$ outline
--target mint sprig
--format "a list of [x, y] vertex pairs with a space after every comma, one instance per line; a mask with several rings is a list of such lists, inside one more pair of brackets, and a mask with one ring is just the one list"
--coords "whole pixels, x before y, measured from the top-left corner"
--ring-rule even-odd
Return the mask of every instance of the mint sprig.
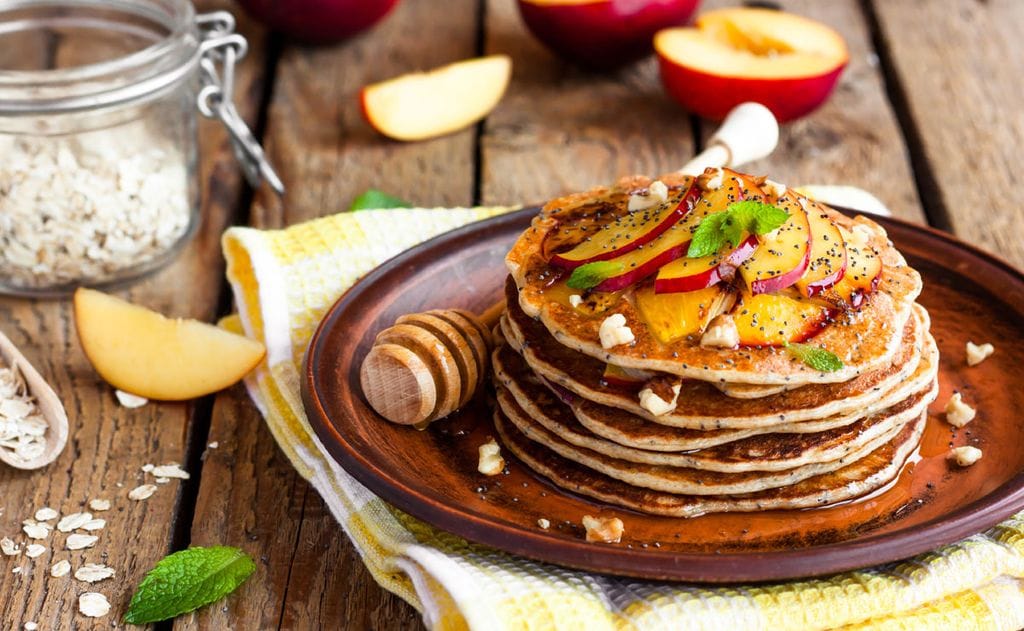
[[597, 261], [582, 265], [574, 269], [566, 283], [571, 289], [586, 290], [591, 289], [605, 280], [623, 271], [624, 267], [623, 263], [614, 261]]
[[776, 206], [759, 201], [747, 200], [730, 204], [725, 211], [709, 214], [698, 225], [687, 252], [687, 257], [694, 258], [709, 256], [717, 252], [727, 241], [734, 247], [739, 245], [745, 233], [764, 235], [780, 227], [791, 216], [788, 212]]
[[256, 567], [252, 559], [241, 550], [233, 547], [217, 546], [213, 547], [195, 547], [173, 553], [163, 559], [146, 575], [133, 596], [123, 620], [128, 623], [140, 625], [166, 620], [194, 610], [219, 600], [232, 592], [254, 572]]
[[842, 360], [835, 354], [825, 349], [812, 345], [797, 343], [786, 343], [784, 346], [790, 354], [812, 368], [820, 372], [834, 372], [839, 370], [844, 367]]
[[409, 202], [376, 189], [369, 189], [354, 199], [348, 210], [353, 211], [372, 209], [401, 208], [407, 208], [413, 206]]

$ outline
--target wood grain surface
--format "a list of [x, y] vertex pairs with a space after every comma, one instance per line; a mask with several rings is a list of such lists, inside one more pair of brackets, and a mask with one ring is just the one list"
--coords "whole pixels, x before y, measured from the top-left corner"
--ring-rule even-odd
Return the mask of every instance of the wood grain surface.
[[[218, 236], [233, 221], [272, 228], [341, 210], [371, 186], [424, 205], [535, 202], [636, 172], [652, 174], [680, 167], [709, 131], [663, 95], [652, 59], [607, 76], [579, 70], [550, 55], [523, 29], [513, 0], [406, 0], [373, 31], [342, 44], [313, 48], [262, 35], [229, 0], [203, 0], [199, 9], [230, 8], [254, 46], [241, 68], [237, 96], [248, 121], [266, 120], [265, 143], [290, 192], [283, 202], [259, 190], [250, 204], [219, 126], [203, 122], [203, 229], [175, 264], [125, 293], [129, 298], [173, 314], [212, 319], [227, 306]], [[0, 535], [18, 533], [20, 522], [41, 505], [75, 511], [93, 496], [115, 500], [99, 545], [72, 558], [104, 561], [118, 569], [118, 578], [96, 587], [109, 595], [116, 614], [123, 613], [132, 588], [155, 561], [173, 548], [218, 543], [241, 546], [256, 559], [259, 569], [234, 598], [173, 623], [175, 628], [402, 629], [422, 627], [415, 610], [376, 586], [324, 505], [286, 462], [241, 387], [193, 404], [150, 405], [133, 411], [120, 407], [88, 366], [78, 347], [67, 302], [2, 299], [0, 326], [51, 380], [64, 399], [72, 424], [68, 450], [43, 475], [0, 469]], [[904, 219], [925, 219], [1022, 265], [1024, 252], [1018, 241], [1024, 218], [1010, 191], [1024, 133], [1018, 77], [1024, 66], [1016, 39], [1024, 24], [1024, 7], [1011, 1], [929, 0], [915, 2], [783, 0], [779, 6], [823, 20], [841, 32], [850, 47], [851, 61], [832, 100], [816, 113], [783, 129], [779, 151], [754, 167], [788, 183], [849, 183], [870, 189]], [[482, 125], [445, 138], [410, 145], [383, 140], [362, 122], [355, 97], [362, 84], [485, 52], [508, 52], [515, 61], [513, 83], [501, 106]], [[83, 583], [47, 578], [53, 552], [16, 562], [26, 569], [16, 576], [8, 559], [0, 572], [0, 628], [16, 628], [31, 619], [45, 629], [117, 627], [114, 614], [96, 625], [74, 613]], [[137, 483], [141, 464], [166, 461], [185, 462], [194, 479], [164, 487], [146, 503], [127, 502], [124, 494]], [[31, 42], [17, 50], [0, 50], [0, 62], [48, 52]], [[704, 8], [733, 4], [724, 0], [704, 0]]]

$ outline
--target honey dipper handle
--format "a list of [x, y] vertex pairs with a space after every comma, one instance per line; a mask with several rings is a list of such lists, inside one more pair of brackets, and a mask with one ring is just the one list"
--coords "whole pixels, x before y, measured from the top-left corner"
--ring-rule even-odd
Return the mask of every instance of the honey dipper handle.
[[758, 103], [748, 102], [734, 107], [724, 120], [721, 126], [709, 139], [707, 148], [688, 162], [679, 172], [688, 175], [698, 175], [708, 167], [733, 167], [766, 157], [771, 154], [779, 140], [779, 127], [775, 116], [764, 106]]

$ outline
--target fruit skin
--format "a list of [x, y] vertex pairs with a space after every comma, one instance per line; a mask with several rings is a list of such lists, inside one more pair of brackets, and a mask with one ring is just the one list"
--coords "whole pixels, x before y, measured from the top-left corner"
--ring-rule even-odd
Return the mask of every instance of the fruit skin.
[[[600, 248], [597, 254], [580, 255], [579, 252], [594, 249], [594, 244], [600, 244], [605, 236], [616, 231], [611, 225], [596, 233], [589, 241], [585, 241], [568, 251], [554, 254], [549, 261], [552, 265], [566, 269], [572, 269], [587, 263], [612, 259], [626, 254], [655, 239], [691, 212], [700, 196], [701, 192], [694, 180], [675, 207], [648, 230], [634, 239], [626, 242], [616, 248]], [[646, 211], [635, 211], [632, 216]]]
[[334, 42], [353, 36], [374, 25], [391, 12], [399, 0], [238, 0], [239, 4], [253, 17], [272, 29], [282, 32], [300, 41], [316, 44]]
[[787, 122], [808, 114], [822, 104], [832, 92], [849, 59], [847, 47], [839, 34], [827, 26], [800, 16], [772, 10], [751, 8], [734, 8], [706, 12], [698, 18], [696, 28], [665, 29], [655, 36], [654, 45], [658, 56], [662, 82], [670, 96], [688, 110], [710, 119], [719, 120], [741, 102], [752, 101], [765, 105], [780, 122]]
[[698, 7], [699, 0], [599, 0], [588, 2], [560, 3], [556, 1], [518, 0], [520, 15], [532, 34], [556, 54], [580, 65], [596, 69], [611, 69], [647, 56], [652, 52], [652, 38], [659, 29], [686, 23]]
[[169, 319], [157, 313], [95, 290], [80, 288], [74, 293], [74, 314], [79, 340], [87, 358], [100, 375], [114, 387], [146, 398], [171, 401], [191, 399], [221, 390], [237, 382], [264, 359], [265, 349], [261, 343], [195, 320]]
[[760, 244], [755, 235], [750, 235], [730, 252], [724, 256], [717, 254], [706, 258], [719, 260], [718, 264], [709, 267], [705, 265], [702, 270], [696, 273], [689, 272], [680, 264], [684, 261], [697, 261], [694, 259], [678, 259], [662, 268], [657, 277], [654, 285], [656, 293], [688, 292], [703, 289], [714, 285], [724, 280], [731, 280], [735, 273], [736, 268], [751, 256]]
[[411, 73], [366, 86], [359, 93], [362, 115], [376, 131], [395, 140], [410, 141], [427, 139], [455, 132], [470, 126], [486, 116], [497, 106], [504, 94], [511, 77], [512, 61], [508, 55], [491, 55], [453, 63], [422, 73]]

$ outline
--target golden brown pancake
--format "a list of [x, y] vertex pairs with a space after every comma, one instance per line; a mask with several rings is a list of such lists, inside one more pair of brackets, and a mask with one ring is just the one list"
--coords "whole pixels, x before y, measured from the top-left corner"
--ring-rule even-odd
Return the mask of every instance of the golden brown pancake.
[[[573, 435], [574, 439], [593, 435], [579, 425], [574, 416], [563, 406], [552, 406], [534, 417], [521, 407], [503, 386], [498, 385], [500, 407], [506, 420], [513, 424], [530, 439], [552, 450], [564, 458], [631, 485], [676, 494], [701, 495], [721, 495], [750, 493], [794, 484], [811, 477], [834, 471], [871, 453], [893, 438], [908, 423], [921, 414], [928, 402], [922, 397], [892, 415], [898, 417], [887, 424], [883, 432], [864, 445], [833, 461], [809, 463], [786, 469], [766, 471], [761, 470], [726, 471], [633, 462], [610, 456], [572, 443], [544, 426], [547, 421], [556, 422], [561, 432]], [[689, 455], [701, 465], [723, 469], [731, 465], [713, 453], [704, 457], [694, 456], [695, 452]], [[808, 435], [795, 435], [794, 443], [798, 449], [814, 442], [807, 439]], [[782, 449], [777, 440], [771, 449]], [[879, 422], [886, 422], [887, 415], [882, 414]], [[730, 445], [725, 445], [723, 453], [728, 453]]]
[[[616, 457], [641, 462], [673, 464], [656, 458], [651, 452], [676, 452], [700, 450], [741, 441], [759, 451], [765, 451], [752, 437], [759, 437], [766, 434], [785, 437], [795, 434], [816, 434], [832, 432], [831, 438], [836, 445], [846, 436], [854, 436], [854, 442], [868, 437], [859, 434], [864, 417], [898, 405], [902, 402], [931, 389], [936, 381], [938, 353], [929, 334], [926, 357], [912, 377], [900, 383], [893, 393], [874, 407], [849, 414], [819, 420], [743, 429], [715, 430], [697, 430], [661, 425], [616, 408], [595, 404], [570, 393], [558, 392], [554, 385], [555, 396], [572, 398], [565, 405], [570, 409], [579, 423], [593, 436], [620, 447], [642, 450], [644, 458], [630, 457], [628, 450], [596, 448], [581, 442], [576, 443]], [[518, 354], [508, 347], [495, 350], [494, 376], [512, 395], [524, 410], [539, 420], [539, 411], [545, 408], [544, 400], [551, 398], [551, 384], [533, 373]], [[679, 462], [678, 466], [698, 466]], [[575, 442], [568, 436], [560, 434], [563, 438]], [[550, 429], [559, 432], [549, 424], [544, 424]]]
[[[559, 343], [597, 359], [628, 368], [663, 372], [706, 381], [768, 385], [787, 385], [842, 382], [887, 367], [900, 347], [904, 326], [911, 316], [911, 305], [921, 291], [921, 276], [907, 265], [901, 254], [890, 244], [883, 228], [866, 217], [850, 218], [830, 210], [834, 222], [867, 236], [869, 245], [878, 251], [884, 267], [877, 288], [858, 311], [847, 312], [814, 337], [812, 342], [838, 354], [845, 365], [835, 372], [818, 372], [781, 349], [771, 347], [730, 349], [708, 348], [686, 339], [663, 345], [646, 326], [632, 300], [632, 288], [621, 293], [602, 314], [587, 315], [545, 293], [561, 273], [547, 265], [552, 252], [581, 242], [588, 233], [580, 230], [581, 223], [592, 231], [624, 214], [630, 193], [648, 187], [650, 179], [636, 177], [623, 180], [613, 187], [602, 187], [550, 201], [522, 234], [505, 259], [518, 291], [515, 298], [527, 316], [538, 317]], [[605, 318], [612, 313], [623, 314], [636, 339], [634, 343], [605, 350], [599, 342], [598, 329]], [[660, 178], [677, 193], [690, 182], [684, 176], [671, 175]]]
[[750, 428], [826, 418], [860, 411], [877, 401], [913, 374], [920, 361], [928, 314], [920, 307], [915, 308], [921, 318], [911, 319], [904, 333], [904, 343], [893, 364], [883, 369], [837, 384], [813, 384], [760, 399], [736, 399], [725, 395], [712, 385], [702, 381], [683, 381], [675, 411], [656, 417], [639, 405], [635, 390], [614, 386], [603, 381], [604, 363], [558, 344], [545, 328], [511, 303], [501, 326], [509, 344], [520, 351], [534, 372], [592, 402], [618, 408], [660, 424], [699, 430]]
[[721, 512], [749, 512], [778, 509], [796, 509], [823, 506], [860, 497], [883, 487], [894, 479], [918, 444], [925, 426], [926, 414], [908, 424], [890, 441], [864, 458], [833, 472], [809, 478], [792, 485], [744, 495], [720, 496], [674, 494], [636, 487], [565, 459], [550, 449], [531, 440], [496, 410], [494, 416], [494, 423], [505, 447], [528, 467], [560, 487], [592, 499], [650, 514], [686, 518]]
[[507, 417], [521, 427], [516, 415], [524, 414], [562, 439], [577, 447], [589, 449], [609, 457], [636, 463], [731, 473], [751, 471], [780, 471], [815, 464], [845, 460], [869, 446], [883, 442], [904, 424], [917, 417], [937, 395], [937, 384], [933, 378], [923, 389], [882, 412], [862, 417], [847, 425], [830, 430], [797, 434], [785, 433], [770, 433], [744, 438], [710, 448], [680, 452], [651, 451], [622, 445], [595, 435], [579, 422], [568, 405], [562, 401], [541, 382], [528, 379], [523, 371], [505, 368], [522, 360], [507, 347], [496, 350], [493, 357], [498, 403]]

